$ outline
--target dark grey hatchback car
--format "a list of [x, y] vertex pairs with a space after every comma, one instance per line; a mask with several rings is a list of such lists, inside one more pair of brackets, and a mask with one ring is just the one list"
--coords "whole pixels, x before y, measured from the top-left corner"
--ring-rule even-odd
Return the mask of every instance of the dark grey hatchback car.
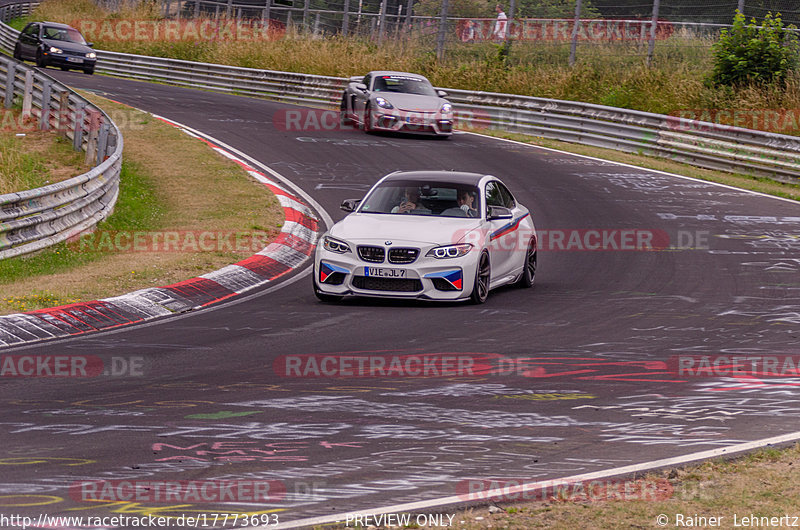
[[80, 69], [89, 74], [93, 74], [96, 62], [96, 53], [91, 47], [93, 43], [87, 43], [79, 31], [72, 27], [64, 24], [48, 22], [31, 22], [22, 31], [17, 40], [13, 55], [17, 60], [34, 60], [39, 67], [54, 66], [59, 67], [63, 70]]

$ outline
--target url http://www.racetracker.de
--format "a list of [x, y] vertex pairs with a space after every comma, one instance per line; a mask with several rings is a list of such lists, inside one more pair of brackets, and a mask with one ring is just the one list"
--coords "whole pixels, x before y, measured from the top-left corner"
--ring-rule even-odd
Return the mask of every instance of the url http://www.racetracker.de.
[[274, 513], [267, 514], [215, 513], [198, 513], [190, 515], [160, 516], [128, 516], [124, 515], [104, 516], [54, 516], [43, 514], [36, 516], [28, 516], [0, 513], [0, 528], [19, 528], [24, 530], [28, 528], [58, 528], [62, 527], [93, 528], [131, 527], [146, 528], [186, 527], [193, 528], [240, 528], [275, 525], [279, 524], [278, 515]]

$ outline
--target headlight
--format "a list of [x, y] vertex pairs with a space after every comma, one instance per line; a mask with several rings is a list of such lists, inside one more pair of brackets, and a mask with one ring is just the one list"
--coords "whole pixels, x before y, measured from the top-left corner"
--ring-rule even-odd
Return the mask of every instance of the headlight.
[[325, 236], [323, 240], [323, 245], [324, 249], [332, 252], [341, 254], [351, 252], [349, 245], [343, 241], [333, 238], [329, 236]]
[[452, 112], [452, 105], [448, 103], [446, 103], [442, 105], [441, 110], [442, 113], [448, 113]]
[[59, 54], [63, 53], [63, 51], [59, 48], [50, 46], [49, 51], [50, 53]]
[[382, 108], [389, 109], [394, 109], [393, 105], [384, 98], [380, 97], [377, 97], [375, 101], [378, 106]]
[[94, 52], [90, 52], [86, 54], [86, 57], [92, 59], [96, 58], [96, 53]]
[[472, 248], [472, 244], [459, 244], [455, 245], [436, 247], [428, 251], [426, 255], [428, 257], [432, 257], [438, 259], [445, 259], [461, 257], [469, 253]]

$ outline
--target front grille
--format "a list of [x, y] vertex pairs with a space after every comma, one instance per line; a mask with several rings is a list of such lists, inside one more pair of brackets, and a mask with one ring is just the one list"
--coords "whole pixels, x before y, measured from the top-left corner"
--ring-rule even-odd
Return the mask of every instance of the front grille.
[[417, 258], [419, 254], [419, 249], [411, 248], [391, 248], [389, 251], [388, 259], [390, 263], [401, 264], [409, 264], [414, 262]]
[[359, 289], [378, 291], [413, 292], [421, 291], [423, 287], [421, 281], [417, 279], [385, 278], [360, 276], [354, 276], [352, 282], [353, 286]]
[[383, 247], [371, 246], [359, 246], [357, 249], [359, 256], [364, 261], [375, 263], [383, 263], [385, 255], [385, 251]]

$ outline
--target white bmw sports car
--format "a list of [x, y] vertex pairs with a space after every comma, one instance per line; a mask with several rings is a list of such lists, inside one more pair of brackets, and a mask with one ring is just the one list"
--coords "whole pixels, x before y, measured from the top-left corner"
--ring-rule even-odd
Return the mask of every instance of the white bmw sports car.
[[452, 106], [444, 97], [446, 93], [440, 90], [436, 91], [426, 77], [417, 74], [388, 71], [373, 71], [362, 77], [351, 77], [348, 85], [343, 94], [341, 102], [341, 119], [343, 124], [356, 123], [367, 132], [376, 131], [388, 131], [436, 135], [446, 137], [452, 135], [453, 125], [453, 113]]
[[392, 172], [376, 183], [362, 200], [348, 199], [342, 203], [342, 210], [352, 212], [323, 235], [316, 249], [313, 273], [313, 286], [316, 296], [323, 301], [334, 302], [345, 296], [363, 296], [424, 299], [448, 301], [468, 300], [483, 304], [491, 289], [515, 282], [524, 287], [533, 286], [537, 262], [536, 232], [529, 210], [516, 201], [505, 185], [494, 176], [471, 173], [443, 171]]

